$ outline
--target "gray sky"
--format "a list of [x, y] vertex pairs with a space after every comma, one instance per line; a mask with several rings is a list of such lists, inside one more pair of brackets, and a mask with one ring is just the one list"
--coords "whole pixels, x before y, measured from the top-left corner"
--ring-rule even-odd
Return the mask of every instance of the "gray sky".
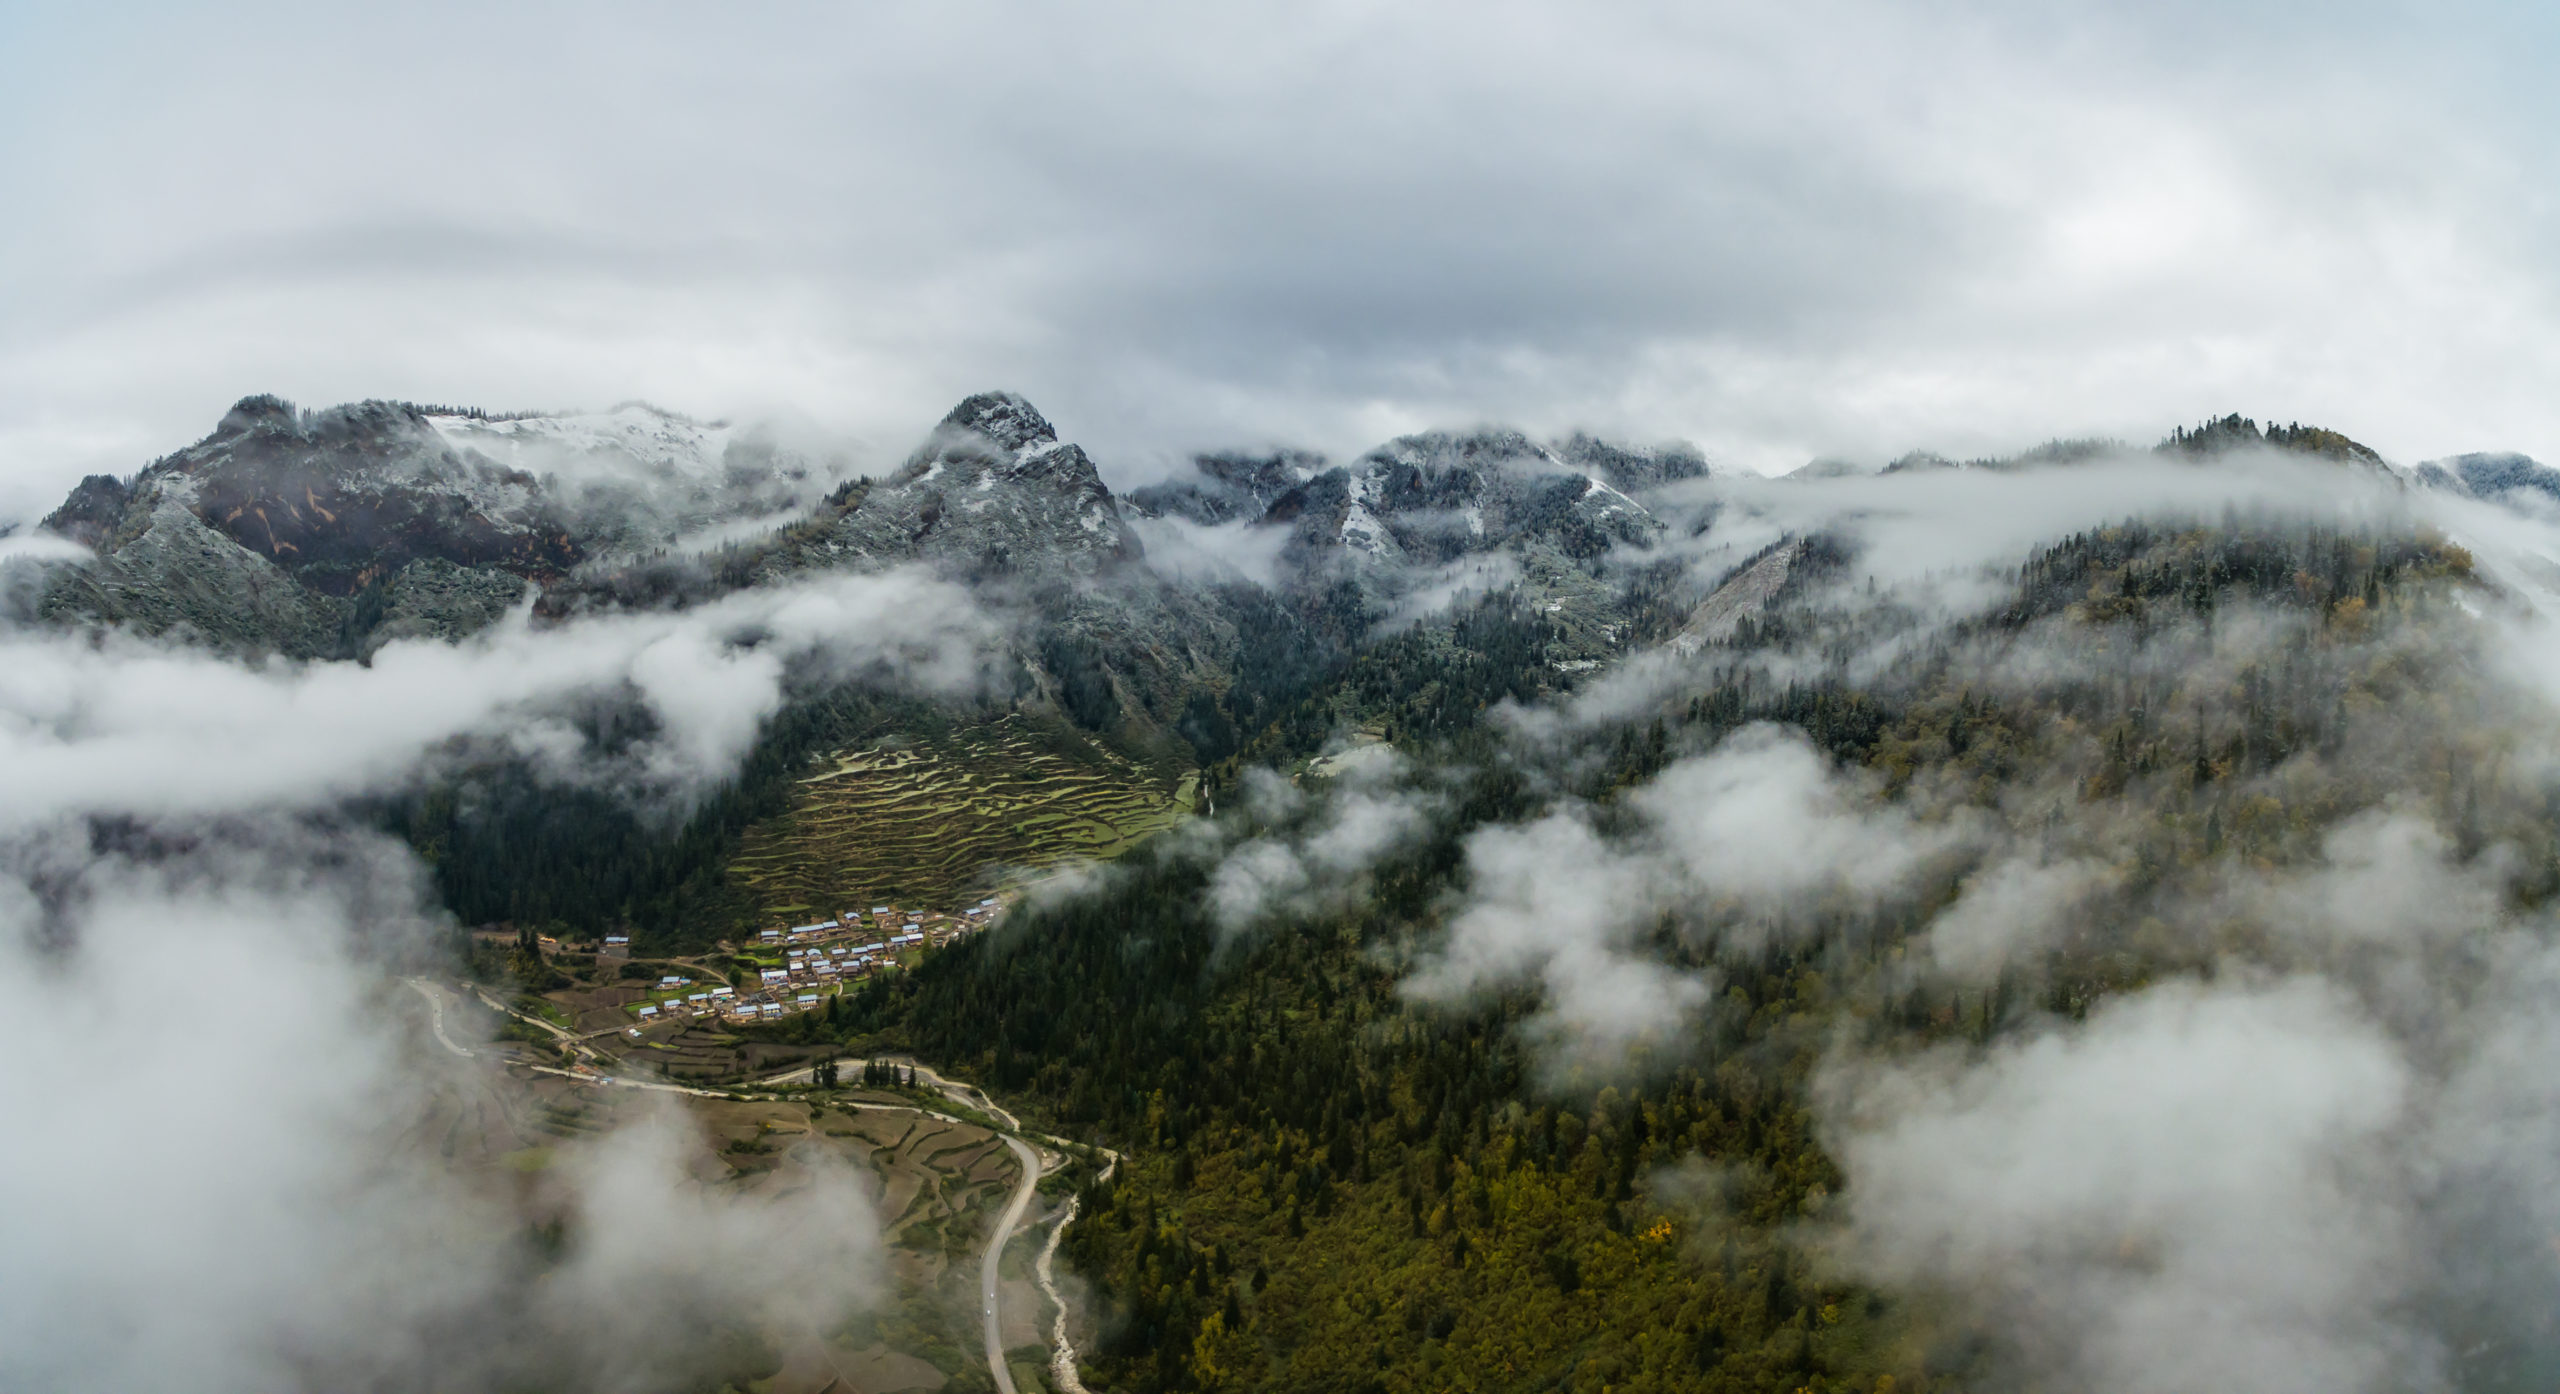
[[1190, 447], [1291, 441], [1346, 452], [1415, 426], [1489, 419], [1696, 440], [1721, 462], [1780, 469], [1825, 452], [1877, 460], [1916, 446], [1961, 455], [2090, 431], [2139, 439], [2221, 410], [2333, 424], [2402, 459], [2489, 447], [2560, 456], [2560, 268], [2547, 7], [2458, 5], [1693, 5], [694, 5], [120, 8], [0, 3], [0, 516], [48, 505], [84, 469], [128, 470], [205, 432], [232, 398], [263, 389], [315, 404], [375, 395], [509, 407], [600, 406], [635, 395], [702, 416], [788, 413], [896, 455], [967, 390], [1019, 388], [1126, 482]]

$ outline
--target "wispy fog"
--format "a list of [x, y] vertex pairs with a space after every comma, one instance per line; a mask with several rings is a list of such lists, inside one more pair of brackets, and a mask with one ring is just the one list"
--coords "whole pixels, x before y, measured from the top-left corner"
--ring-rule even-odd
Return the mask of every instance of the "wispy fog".
[[[2548, 1361], [2548, 1305], [2559, 1293], [2560, 1096], [2536, 1061], [2560, 1039], [2560, 933], [2523, 887], [2546, 875], [2547, 849], [2512, 839], [2552, 797], [2560, 702], [2549, 622], [2556, 534], [2540, 515], [2412, 487], [2382, 470], [2238, 455], [2193, 465], [2143, 455], [2068, 467], [1685, 485], [1708, 530], [1667, 542], [1706, 586], [1776, 538], [1821, 532], [1845, 540], [1846, 560], [1785, 602], [1809, 635], [1777, 657], [1714, 648], [1635, 653], [1564, 700], [1501, 713], [1520, 760], [1570, 777], [1577, 740], [1643, 723], [1738, 671], [1781, 683], [1831, 673], [1898, 691], [1931, 663], [1947, 690], [2031, 704], [2070, 688], [2148, 690], [2195, 741], [2288, 652], [2330, 655], [2309, 700], [2338, 703], [2332, 736], [2235, 785], [2185, 827], [2192, 869], [2163, 868], [2157, 806], [2094, 795], [2065, 709], [2049, 709], [2056, 744], [1992, 785], [1934, 784], [1924, 768], [1897, 792], [1864, 771], [1832, 767], [1797, 733], [1748, 726], [1597, 806], [1562, 798], [1542, 817], [1475, 830], [1445, 937], [1404, 984], [1418, 999], [1464, 1005], [1496, 990], [1528, 990], [1541, 1004], [1524, 1029], [1551, 1088], [1570, 1094], [1702, 1040], [1715, 1020], [1719, 958], [1855, 932], [1882, 916], [1912, 932], [1878, 969], [1884, 996], [1929, 991], [1985, 1022], [1979, 1038], [1923, 1050], [1846, 1025], [1818, 1043], [1816, 1123], [1846, 1179], [1837, 1205], [1797, 1230], [1841, 1275], [1934, 1303], [1992, 1342], [2001, 1369], [2031, 1385], [2145, 1394], [2227, 1382], [2274, 1390], [2443, 1388]], [[2459, 542], [2479, 583], [2392, 628], [2272, 604], [2160, 609], [2127, 626], [2065, 616], [1990, 623], [2037, 544], [2135, 519], [2433, 533]], [[2280, 864], [2221, 845], [2225, 817], [2320, 831]], [[2092, 1006], [2037, 1005], [2047, 966], [2069, 955], [2112, 985]], [[2407, 674], [2407, 697], [2385, 708], [2360, 694], [2375, 674]]]
[[1431, 790], [1407, 786], [1402, 762], [1383, 746], [1374, 760], [1352, 762], [1346, 773], [1314, 799], [1265, 769], [1247, 772], [1246, 806], [1254, 832], [1222, 855], [1209, 884], [1209, 907], [1223, 929], [1232, 935], [1278, 913], [1301, 915], [1349, 908], [1363, 889], [1359, 874], [1424, 832], [1437, 814], [1440, 800]]
[[1000, 629], [964, 589], [911, 572], [835, 576], [793, 587], [748, 591], [690, 611], [593, 617], [537, 629], [523, 613], [460, 645], [411, 640], [384, 646], [370, 661], [248, 665], [203, 651], [110, 635], [97, 638], [31, 630], [0, 634], [0, 830], [36, 827], [68, 814], [200, 814], [276, 808], [312, 808], [404, 781], [445, 742], [471, 735], [501, 741], [571, 781], [595, 776], [573, 722], [576, 698], [633, 696], [657, 722], [658, 733], [619, 774], [635, 786], [681, 797], [729, 772], [782, 701], [786, 672], [813, 667], [838, 677], [881, 675], [947, 694], [973, 688]]
[[1546, 992], [1546, 1009], [1533, 1027], [1566, 1067], [1603, 1069], [1638, 1045], [1675, 1043], [1690, 1033], [1713, 986], [1706, 973], [1660, 962], [1665, 938], [1699, 947], [1754, 946], [1837, 913], [1863, 910], [1904, 889], [1931, 860], [1963, 842], [1961, 826], [1915, 824], [1900, 808], [1878, 802], [1861, 776], [1830, 767], [1798, 732], [1765, 725], [1744, 728], [1704, 755], [1677, 762], [1627, 800], [1639, 826], [1624, 837], [1605, 836], [1585, 808], [1567, 806], [1527, 825], [1483, 828], [1468, 837], [1466, 898], [1451, 921], [1447, 941], [1406, 986], [1424, 1000], [1456, 1000], [1493, 988], [1529, 983]]

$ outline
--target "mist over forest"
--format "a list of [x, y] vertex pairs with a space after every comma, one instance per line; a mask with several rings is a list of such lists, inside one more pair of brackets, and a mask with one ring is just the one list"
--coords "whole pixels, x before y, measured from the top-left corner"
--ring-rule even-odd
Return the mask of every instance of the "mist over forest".
[[0, 14], [0, 458], [0, 1000], [21, 1056], [0, 1078], [0, 1389], [825, 1394], [2395, 1392], [2547, 1389], [2560, 1362], [2560, 473], [2550, 23], [2513, 7], [2235, 6], [1382, 7], [497, 8], [351, 14], [253, 1], [113, 16], [38, 2]]
[[[181, 1368], [222, 1387], [852, 1387], [847, 1352], [964, 1387], [993, 1377], [893, 1243], [895, 1168], [819, 1148], [918, 1069], [970, 1083], [1056, 1152], [1046, 1212], [1068, 1356], [1007, 1362], [1088, 1388], [1706, 1387], [2506, 1387], [2549, 1367], [2551, 1098], [2530, 1063], [2555, 1027], [2551, 606], [2555, 473], [2518, 456], [2395, 465], [2340, 433], [2221, 417], [2147, 447], [2073, 440], [2008, 458], [1735, 476], [1690, 450], [1486, 430], [1408, 436], [1356, 457], [1220, 455], [1126, 498], [1024, 398], [972, 396], [885, 478], [757, 455], [768, 475], [815, 480], [789, 518], [692, 547], [558, 512], [557, 480], [686, 491], [708, 464], [642, 460], [575, 420], [534, 417], [561, 465], [494, 462], [462, 409], [245, 401], [198, 445], [78, 489], [7, 564], [9, 991], [44, 1060], [12, 1102], [70, 1145], [12, 1152], [10, 1192], [66, 1202], [16, 1213], [9, 1367], [21, 1383], [144, 1383]], [[1002, 907], [765, 1015], [630, 983], [784, 979], [772, 928], [938, 898]], [[701, 1110], [763, 1099], [806, 1110], [788, 1187]], [[168, 1108], [91, 1107], [59, 1082], [129, 1056], [184, 1077]], [[531, 1149], [463, 1142], [479, 1096], [565, 1123]], [[607, 1093], [671, 1082], [605, 1122], [524, 1086]], [[139, 1195], [154, 1220], [102, 1245], [86, 1216]]]

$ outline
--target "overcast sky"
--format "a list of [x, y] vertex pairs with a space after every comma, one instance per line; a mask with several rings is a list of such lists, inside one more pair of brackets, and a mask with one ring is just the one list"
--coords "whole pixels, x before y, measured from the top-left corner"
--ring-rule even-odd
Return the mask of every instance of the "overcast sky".
[[1489, 420], [1695, 440], [1720, 462], [1780, 470], [1817, 455], [1990, 452], [2082, 432], [2142, 439], [2223, 410], [2336, 425], [2401, 460], [2496, 447], [2560, 457], [2560, 258], [2550, 74], [2560, 43], [2550, 5], [1454, 5], [639, 5], [112, 7], [0, 4], [0, 516], [49, 505], [81, 471], [131, 469], [202, 434], [238, 395], [273, 390], [311, 406], [372, 395], [523, 409], [646, 399], [701, 416], [789, 413], [894, 456], [970, 389], [1021, 389], [1125, 483], [1194, 446], [1294, 442], [1343, 453], [1417, 426]]

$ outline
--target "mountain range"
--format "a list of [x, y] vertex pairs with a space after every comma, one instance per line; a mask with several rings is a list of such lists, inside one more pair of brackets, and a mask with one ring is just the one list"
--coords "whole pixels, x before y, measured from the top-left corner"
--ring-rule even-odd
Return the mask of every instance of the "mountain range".
[[[1309, 452], [1204, 453], [1181, 476], [1114, 495], [1092, 459], [1019, 395], [992, 391], [967, 398], [886, 478], [855, 480], [760, 433], [629, 404], [599, 414], [495, 414], [376, 400], [305, 412], [272, 395], [242, 398], [205, 438], [123, 477], [87, 477], [41, 525], [93, 554], [11, 588], [16, 608], [56, 626], [105, 626], [291, 658], [361, 657], [398, 638], [464, 638], [529, 601], [538, 619], [688, 604], [817, 572], [922, 565], [1032, 616], [1021, 651], [1038, 693], [1055, 703], [1077, 676], [1088, 724], [1170, 728], [1190, 695], [1221, 690], [1273, 627], [1337, 656], [1465, 595], [1504, 590], [1557, 618], [1553, 663], [1590, 666], [1610, 657], [1629, 618], [1630, 578], [1674, 529], [1702, 530], [1714, 507], [1696, 489], [1709, 464], [1689, 446], [1628, 447], [1580, 434], [1548, 442], [1499, 427], [1402, 436], [1341, 465]], [[2530, 511], [2560, 507], [2560, 472], [2519, 454], [2468, 454], [2397, 470], [2341, 433], [2228, 416], [2171, 435], [2158, 451], [2191, 459], [2257, 447], [2295, 452]], [[2010, 458], [1958, 462], [1917, 451], [1882, 472], [2060, 466], [2123, 450], [2106, 441], [2059, 441]], [[1731, 595], [1687, 629], [1730, 627]], [[1826, 460], [1798, 473], [1815, 480], [1863, 472]]]
[[[1217, 453], [1125, 496], [1024, 397], [993, 391], [962, 400], [893, 471], [861, 478], [758, 433], [647, 409], [520, 417], [380, 401], [307, 412], [262, 396], [134, 476], [85, 479], [43, 525], [77, 545], [15, 556], [3, 590], [24, 624], [199, 645], [277, 669], [374, 662], [389, 643], [540, 644], [871, 580], [923, 577], [995, 622], [987, 683], [955, 691], [788, 663], [719, 786], [651, 805], [648, 704], [608, 689], [545, 710], [539, 750], [465, 734], [344, 811], [409, 847], [491, 993], [619, 992], [683, 968], [763, 982], [757, 933], [854, 906], [941, 907], [1018, 891], [1007, 919], [774, 1022], [603, 1031], [620, 1075], [679, 1059], [912, 1055], [981, 1082], [1048, 1134], [1111, 1149], [1071, 1171], [1075, 1222], [1050, 1248], [1084, 1283], [1069, 1315], [1087, 1389], [1907, 1391], [2168, 1385], [2084, 1378], [2091, 1352], [2158, 1349], [2132, 1314], [2213, 1310], [2235, 1326], [2442, 1361], [2460, 1387], [2525, 1388], [2554, 1362], [2547, 1236], [2506, 1220], [2545, 1185], [2538, 1076], [2435, 1025], [2548, 1030], [2508, 983], [2560, 982], [2539, 941], [2560, 898], [2560, 816], [2534, 749], [2547, 738], [2488, 559], [2376, 498], [2452, 501], [2443, 516], [2552, 518], [2560, 472], [2510, 453], [2396, 465], [2336, 430], [2220, 417], [2147, 449], [2064, 439], [2006, 459], [1819, 462], [1786, 479], [1733, 478], [1694, 451], [1489, 428], [1405, 435], [1340, 464], [1307, 452]], [[2354, 1275], [2317, 1293], [2231, 1277], [2233, 1243]], [[922, 1351], [981, 1321], [975, 1290], [901, 1336]], [[754, 619], [689, 660], [714, 673], [767, 638]], [[2374, 1113], [2401, 1084], [2463, 1108]], [[2390, 1243], [2337, 1241], [2365, 1213], [2395, 1216]], [[2195, 486], [2265, 478], [2274, 507]], [[2319, 1067], [2387, 1056], [2324, 1094]], [[569, 1059], [536, 1032], [521, 1063]], [[993, 1376], [947, 1360], [950, 1390]]]
[[[1020, 651], [1035, 690], [1055, 706], [1071, 688], [1085, 725], [1170, 728], [1191, 695], [1224, 691], [1243, 661], [1238, 649], [1277, 625], [1332, 653], [1444, 603], [1459, 589], [1512, 587], [1569, 619], [1556, 661], [1591, 663], [1606, 652], [1617, 594], [1595, 578], [1611, 549], [1647, 547], [1668, 529], [1643, 498], [1708, 471], [1693, 449], [1622, 447], [1581, 435], [1546, 444], [1507, 429], [1405, 436], [1342, 466], [1308, 454], [1202, 455], [1189, 476], [1115, 496], [1089, 457], [1019, 395], [991, 391], [965, 399], [884, 479], [846, 479], [755, 434], [630, 404], [603, 414], [505, 416], [376, 400], [305, 412], [271, 395], [243, 398], [206, 437], [125, 477], [88, 477], [42, 525], [93, 553], [17, 588], [20, 606], [51, 625], [116, 627], [238, 651], [306, 658], [363, 657], [396, 638], [462, 639], [528, 602], [541, 623], [597, 612], [683, 606], [816, 573], [923, 566], [1031, 617]], [[1268, 564], [1183, 570], [1150, 558], [1146, 534], [1172, 553], [1205, 535]]]

